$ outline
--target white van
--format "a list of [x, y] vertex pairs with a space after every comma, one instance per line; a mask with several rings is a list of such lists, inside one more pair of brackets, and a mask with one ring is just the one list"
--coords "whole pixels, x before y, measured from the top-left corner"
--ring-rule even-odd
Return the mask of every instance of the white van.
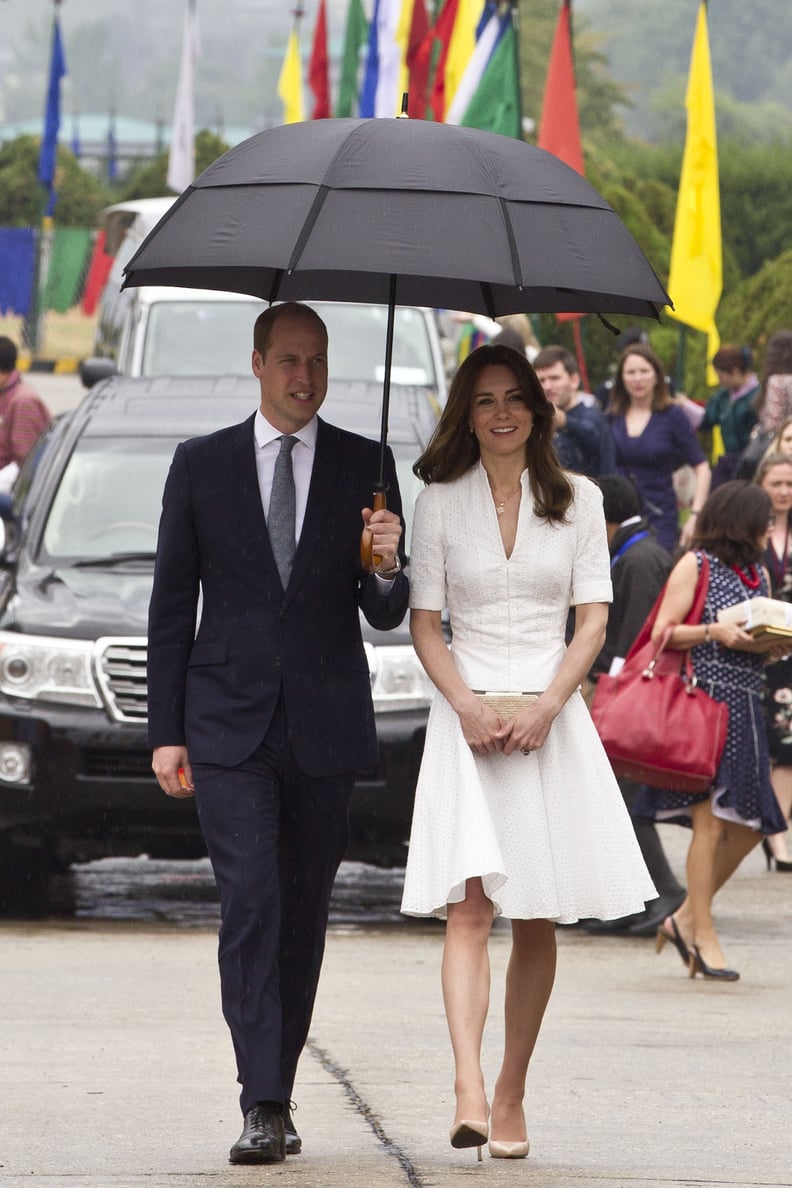
[[104, 210], [102, 218], [106, 234], [106, 250], [115, 258], [100, 301], [94, 347], [94, 358], [84, 361], [80, 370], [84, 385], [88, 387], [113, 372], [131, 376], [231, 374], [249, 369], [251, 326], [266, 303], [250, 296], [205, 290], [148, 286], [122, 290], [124, 267], [175, 200], [167, 197], [118, 203]]

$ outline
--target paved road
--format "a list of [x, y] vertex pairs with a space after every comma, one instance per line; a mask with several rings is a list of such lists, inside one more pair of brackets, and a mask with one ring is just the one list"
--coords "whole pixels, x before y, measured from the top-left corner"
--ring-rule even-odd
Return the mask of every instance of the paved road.
[[86, 392], [77, 375], [73, 374], [64, 374], [32, 372], [25, 378], [39, 394], [53, 416], [68, 410], [76, 405]]
[[[225, 1157], [239, 1125], [229, 1043], [220, 1016], [212, 928], [103, 921], [0, 925], [0, 1188], [42, 1182], [49, 1188], [184, 1188], [209, 1184], [337, 1188], [447, 1188], [477, 1176], [539, 1188], [658, 1188], [670, 1185], [787, 1185], [791, 1184], [789, 1042], [792, 970], [791, 877], [765, 873], [761, 855], [753, 854], [721, 896], [719, 919], [727, 954], [744, 977], [730, 986], [688, 980], [673, 950], [656, 956], [651, 942], [561, 931], [558, 984], [532, 1068], [527, 1105], [532, 1151], [527, 1163], [475, 1162], [471, 1152], [453, 1152], [446, 1139], [452, 1114], [451, 1065], [438, 981], [443, 928], [432, 922], [363, 929], [338, 926], [331, 931], [309, 1049], [302, 1060], [296, 1094], [305, 1154], [275, 1168], [228, 1169]], [[488, 1084], [492, 1083], [501, 1043], [500, 998], [509, 941], [506, 928], [496, 926], [491, 948], [495, 990], [485, 1049]], [[683, 860], [684, 833], [666, 827], [675, 866]]]

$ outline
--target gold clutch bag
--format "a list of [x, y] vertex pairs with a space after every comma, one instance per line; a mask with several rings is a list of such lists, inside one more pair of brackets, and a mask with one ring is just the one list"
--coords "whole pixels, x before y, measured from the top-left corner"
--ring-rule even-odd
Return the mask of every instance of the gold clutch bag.
[[472, 690], [483, 703], [496, 712], [504, 724], [510, 722], [523, 709], [536, 702], [541, 694], [537, 692], [505, 692]]

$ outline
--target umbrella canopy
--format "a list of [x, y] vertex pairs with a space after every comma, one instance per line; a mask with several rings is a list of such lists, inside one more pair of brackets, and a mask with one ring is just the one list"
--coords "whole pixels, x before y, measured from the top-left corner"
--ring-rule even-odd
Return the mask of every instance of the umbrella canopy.
[[269, 300], [322, 299], [383, 303], [397, 302], [501, 315], [516, 312], [604, 312], [656, 317], [669, 298], [636, 242], [611, 207], [585, 179], [549, 153], [513, 138], [453, 125], [398, 119], [329, 119], [282, 126], [257, 134], [226, 153], [194, 181], [157, 225], [127, 266], [125, 285], [164, 284], [238, 291]]

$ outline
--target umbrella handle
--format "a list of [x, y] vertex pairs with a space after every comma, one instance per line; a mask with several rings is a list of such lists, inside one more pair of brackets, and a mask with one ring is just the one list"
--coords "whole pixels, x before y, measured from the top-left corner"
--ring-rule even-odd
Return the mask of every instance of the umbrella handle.
[[[368, 528], [364, 528], [361, 536], [360, 547], [360, 559], [363, 569], [368, 572], [374, 572], [375, 568], [381, 561], [381, 557], [372, 553], [372, 533]], [[387, 507], [385, 491], [378, 490], [373, 493], [372, 507], [373, 511], [383, 510]]]

